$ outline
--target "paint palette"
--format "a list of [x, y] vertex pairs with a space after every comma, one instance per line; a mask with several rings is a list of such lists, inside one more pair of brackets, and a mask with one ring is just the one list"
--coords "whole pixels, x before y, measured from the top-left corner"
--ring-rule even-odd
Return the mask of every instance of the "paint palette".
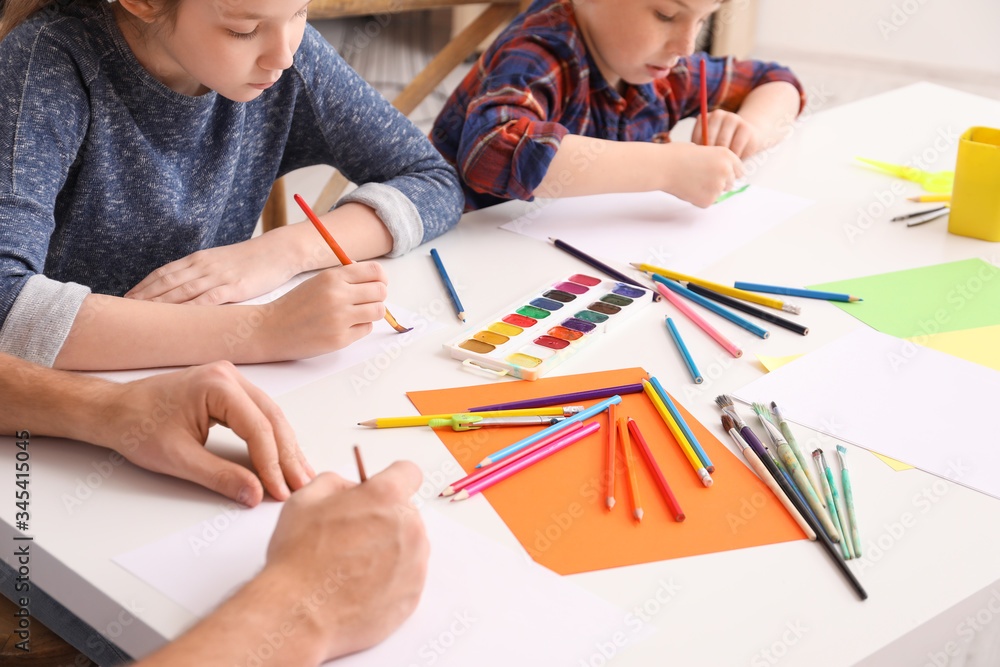
[[453, 358], [460, 359], [467, 368], [490, 373], [499, 376], [508, 375], [527, 380], [535, 380], [588, 344], [614, 329], [642, 307], [652, 301], [653, 291], [611, 280], [604, 280], [583, 274], [573, 274], [567, 278], [550, 283], [526, 298], [518, 301], [480, 326], [466, 331], [462, 336], [444, 345]]

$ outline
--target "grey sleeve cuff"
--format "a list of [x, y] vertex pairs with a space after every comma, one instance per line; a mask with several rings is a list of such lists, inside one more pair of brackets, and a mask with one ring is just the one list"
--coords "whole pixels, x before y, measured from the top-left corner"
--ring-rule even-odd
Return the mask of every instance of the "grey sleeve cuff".
[[413, 202], [394, 187], [379, 183], [365, 183], [338, 201], [337, 206], [350, 202], [358, 202], [373, 208], [378, 216], [389, 231], [394, 241], [393, 248], [386, 256], [391, 257], [401, 256], [417, 246], [422, 242], [424, 230], [420, 214]]
[[26, 281], [0, 330], [0, 352], [15, 356], [46, 367], [52, 366], [68, 335], [81, 305], [91, 289], [79, 284], [58, 282], [36, 273]]

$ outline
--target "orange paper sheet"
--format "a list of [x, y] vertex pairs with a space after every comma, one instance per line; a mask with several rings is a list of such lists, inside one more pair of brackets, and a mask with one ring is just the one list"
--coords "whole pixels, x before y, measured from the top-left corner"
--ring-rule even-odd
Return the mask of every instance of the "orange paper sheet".
[[[634, 418], [687, 517], [679, 523], [673, 520], [642, 457], [636, 451], [644, 520], [637, 522], [632, 518], [625, 467], [619, 451], [614, 509], [606, 509], [604, 479], [608, 413], [596, 417], [602, 424], [601, 430], [464, 502], [489, 502], [534, 560], [562, 575], [802, 539], [804, 535], [767, 488], [735, 455], [673, 399], [716, 468], [713, 487], [705, 488], [644, 393], [623, 396], [617, 415]], [[441, 390], [408, 392], [409, 399], [422, 414], [457, 412], [469, 407], [635, 383], [648, 376], [642, 368], [539, 379], [534, 382], [509, 382]], [[505, 427], [456, 432], [444, 427], [434, 430], [467, 473], [484, 457], [537, 431], [534, 427]], [[589, 407], [599, 400], [581, 403]]]

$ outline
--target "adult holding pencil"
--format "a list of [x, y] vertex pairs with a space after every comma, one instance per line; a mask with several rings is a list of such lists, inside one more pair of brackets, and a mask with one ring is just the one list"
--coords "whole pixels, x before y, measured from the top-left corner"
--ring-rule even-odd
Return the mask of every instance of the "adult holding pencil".
[[[393, 632], [415, 609], [425, 581], [429, 548], [422, 520], [410, 501], [423, 479], [420, 470], [410, 462], [397, 462], [359, 484], [329, 472], [315, 474], [305, 460], [279, 407], [228, 364], [218, 363], [165, 374], [122, 385], [87, 376], [46, 369], [0, 353], [0, 430], [66, 437], [110, 448], [143, 468], [187, 479], [253, 507], [262, 500], [262, 485], [252, 471], [208, 452], [203, 446], [212, 421], [224, 421], [249, 444], [250, 456], [267, 491], [285, 503], [267, 551], [266, 565], [260, 573], [199, 624], [172, 643], [136, 664], [142, 667], [187, 664], [207, 666], [237, 664], [247, 660], [247, 647], [257, 648], [267, 636], [278, 635], [284, 641], [267, 643], [270, 654], [260, 665], [314, 665], [373, 646]], [[94, 648], [94, 634], [73, 618], [59, 617], [60, 607], [45, 623], [76, 645]], [[135, 427], [152, 414], [157, 416], [158, 427], [150, 434]], [[0, 560], [0, 576], [14, 577], [11, 566]], [[134, 426], [141, 437], [130, 438]]]

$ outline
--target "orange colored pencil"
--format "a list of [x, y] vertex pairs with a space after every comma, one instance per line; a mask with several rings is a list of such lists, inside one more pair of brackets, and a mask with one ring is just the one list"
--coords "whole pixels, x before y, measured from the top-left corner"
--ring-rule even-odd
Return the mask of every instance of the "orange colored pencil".
[[641, 521], [643, 516], [643, 510], [641, 506], [635, 461], [633, 455], [627, 428], [626, 427], [626, 418], [622, 417], [617, 419], [617, 425], [619, 433], [619, 439], [623, 449], [626, 468], [628, 473], [630, 493], [633, 510], [633, 516], [637, 521]]
[[650, 469], [653, 473], [661, 493], [676, 521], [682, 522], [686, 517], [664, 476], [639, 429], [637, 423], [632, 419], [628, 419], [628, 430], [637, 443]]
[[[354, 263], [328, 231], [323, 224], [300, 195], [294, 193], [293, 197], [296, 202], [310, 221], [321, 235], [342, 265], [349, 265]], [[402, 333], [408, 332], [412, 329], [400, 325], [386, 307], [384, 318], [397, 332]]]

